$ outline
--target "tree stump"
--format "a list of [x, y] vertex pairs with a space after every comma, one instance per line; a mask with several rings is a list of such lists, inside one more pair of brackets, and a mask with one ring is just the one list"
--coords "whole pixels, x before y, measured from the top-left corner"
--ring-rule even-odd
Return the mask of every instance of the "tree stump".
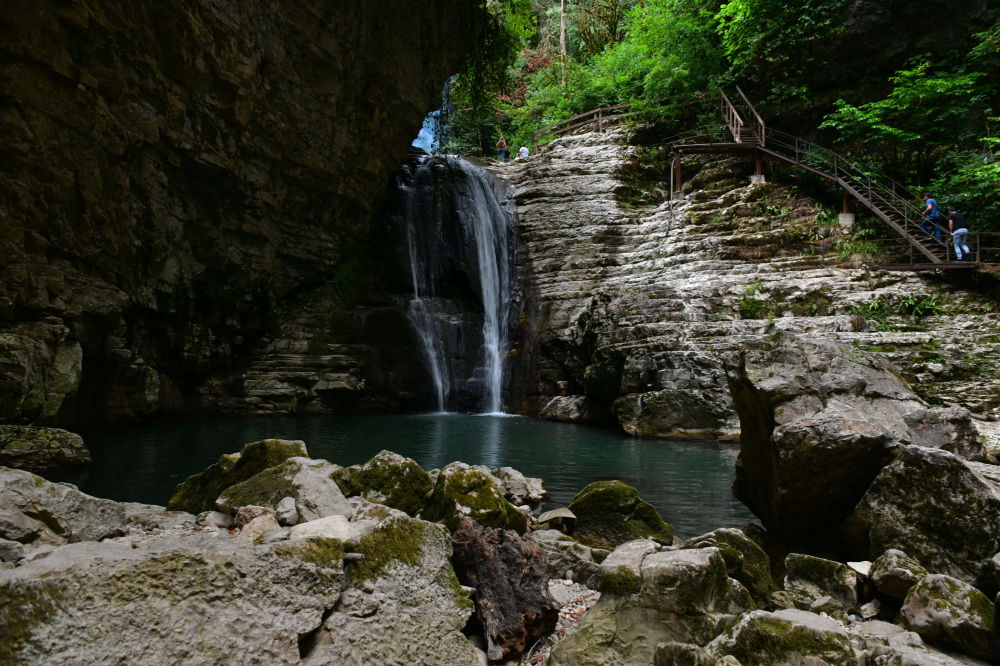
[[545, 554], [538, 544], [510, 530], [486, 528], [467, 518], [458, 526], [452, 537], [454, 552], [453, 560], [458, 577], [463, 584], [475, 588], [474, 601], [477, 615], [484, 629], [489, 660], [495, 662], [517, 659], [539, 639], [553, 630], [557, 622], [559, 605], [549, 594]]

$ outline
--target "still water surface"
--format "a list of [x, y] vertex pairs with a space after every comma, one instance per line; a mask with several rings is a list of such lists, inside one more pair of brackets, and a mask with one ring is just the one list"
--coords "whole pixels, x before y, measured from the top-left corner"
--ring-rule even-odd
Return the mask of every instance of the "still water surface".
[[426, 469], [438, 468], [456, 460], [493, 467], [511, 466], [529, 476], [542, 478], [550, 496], [548, 507], [564, 505], [584, 486], [595, 480], [620, 479], [632, 485], [685, 537], [722, 527], [737, 527], [752, 519], [752, 514], [730, 494], [738, 445], [725, 443], [636, 439], [604, 429], [506, 416], [451, 414], [411, 415], [345, 416], [338, 415], [229, 418], [123, 426], [84, 434], [95, 461], [86, 477], [78, 481], [82, 491], [99, 497], [164, 505], [178, 483], [217, 461], [220, 454], [239, 451], [245, 443], [271, 437], [303, 440], [312, 458], [323, 458], [345, 466], [364, 462], [384, 448], [414, 459]]

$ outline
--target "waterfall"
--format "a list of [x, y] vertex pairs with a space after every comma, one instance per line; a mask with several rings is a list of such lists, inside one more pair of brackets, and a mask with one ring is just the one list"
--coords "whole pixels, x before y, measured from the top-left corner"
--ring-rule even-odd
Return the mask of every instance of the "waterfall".
[[433, 384], [439, 412], [457, 408], [496, 413], [502, 411], [503, 361], [508, 341], [507, 332], [511, 299], [510, 242], [512, 223], [511, 207], [487, 172], [458, 157], [420, 155], [411, 160], [401, 181], [402, 213], [412, 292], [406, 302], [406, 313], [415, 330]]

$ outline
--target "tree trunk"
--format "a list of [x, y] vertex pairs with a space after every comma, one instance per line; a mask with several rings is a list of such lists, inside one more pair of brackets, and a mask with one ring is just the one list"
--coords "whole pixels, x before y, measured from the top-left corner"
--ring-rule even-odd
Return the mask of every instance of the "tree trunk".
[[561, 0], [560, 31], [560, 56], [562, 71], [562, 87], [564, 95], [568, 89], [568, 68], [567, 45], [567, 4], [566, 0]]
[[483, 627], [487, 645], [487, 656], [491, 662], [516, 660], [540, 638], [553, 630], [558, 619], [559, 605], [549, 596], [546, 558], [543, 549], [530, 538], [523, 538], [513, 531], [484, 527], [466, 517], [452, 535], [454, 552], [453, 563], [461, 583], [475, 588], [474, 601], [478, 618]]

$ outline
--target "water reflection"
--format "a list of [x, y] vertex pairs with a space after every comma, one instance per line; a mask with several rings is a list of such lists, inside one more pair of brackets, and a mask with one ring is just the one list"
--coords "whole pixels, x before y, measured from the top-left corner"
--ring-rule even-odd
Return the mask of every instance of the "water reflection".
[[439, 468], [456, 460], [493, 467], [510, 466], [530, 476], [542, 477], [551, 495], [550, 506], [565, 505], [588, 483], [600, 479], [619, 478], [634, 486], [684, 535], [690, 536], [719, 527], [738, 527], [753, 517], [730, 493], [738, 447], [724, 443], [636, 439], [601, 429], [515, 417], [453, 414], [389, 416], [312, 416], [206, 420], [123, 427], [84, 434], [96, 462], [87, 477], [78, 481], [85, 492], [112, 499], [164, 504], [178, 482], [214, 463], [221, 454], [240, 450], [244, 443], [270, 437], [305, 440], [310, 455], [344, 465], [362, 463], [384, 448], [413, 458], [426, 469]]

